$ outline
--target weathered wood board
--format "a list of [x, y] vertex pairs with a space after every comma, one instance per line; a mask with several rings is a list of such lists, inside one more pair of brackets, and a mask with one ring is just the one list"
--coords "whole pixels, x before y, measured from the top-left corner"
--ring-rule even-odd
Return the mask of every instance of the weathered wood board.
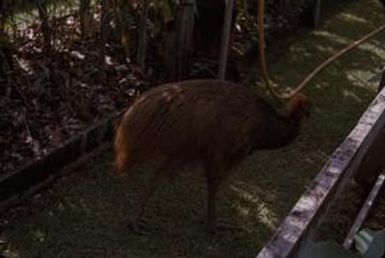
[[383, 126], [378, 133], [374, 135], [373, 140], [368, 149], [362, 161], [359, 165], [358, 169], [355, 171], [354, 176], [355, 181], [359, 183], [363, 187], [365, 188], [366, 192], [370, 191], [372, 186], [377, 179], [380, 172], [385, 169], [385, 126]]
[[39, 189], [60, 177], [63, 169], [72, 163], [74, 163], [82, 157], [87, 156], [92, 152], [103, 146], [105, 142], [109, 142], [113, 135], [113, 128], [115, 121], [119, 114], [112, 114], [111, 116], [95, 124], [81, 133], [71, 138], [64, 142], [54, 150], [40, 159], [35, 160], [23, 167], [13, 172], [0, 176], [0, 212], [4, 211], [25, 197], [35, 192]]

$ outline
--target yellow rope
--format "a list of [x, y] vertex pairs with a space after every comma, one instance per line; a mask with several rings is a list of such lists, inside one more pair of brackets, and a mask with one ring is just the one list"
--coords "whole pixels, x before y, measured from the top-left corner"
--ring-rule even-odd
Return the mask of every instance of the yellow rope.
[[295, 94], [302, 90], [317, 74], [334, 61], [341, 56], [347, 52], [361, 44], [385, 29], [385, 24], [377, 28], [364, 36], [353, 42], [349, 45], [332, 56], [327, 59], [318, 66], [309, 74], [305, 78], [301, 83], [288, 93], [282, 93], [278, 91], [270, 84], [270, 80], [269, 75], [266, 64], [265, 53], [264, 21], [265, 5], [265, 0], [259, 0], [258, 5], [258, 38], [259, 44], [259, 59], [262, 71], [262, 75], [266, 85], [269, 90], [273, 96], [279, 99], [286, 99], [290, 98]]

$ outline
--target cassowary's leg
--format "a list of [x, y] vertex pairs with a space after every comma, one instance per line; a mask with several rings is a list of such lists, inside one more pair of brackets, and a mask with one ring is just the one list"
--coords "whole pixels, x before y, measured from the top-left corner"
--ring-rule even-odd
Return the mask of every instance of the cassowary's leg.
[[224, 180], [226, 180], [233, 166], [233, 164], [229, 162], [228, 164], [222, 164], [218, 167], [219, 166], [206, 166], [206, 171], [207, 189], [208, 193], [207, 208], [207, 227], [208, 231], [214, 233], [217, 227], [226, 228], [232, 228], [227, 225], [223, 224], [221, 225], [217, 225], [216, 210], [216, 196], [220, 186]]
[[139, 228], [138, 222], [139, 223], [143, 215], [147, 204], [150, 199], [154, 193], [161, 180], [164, 175], [163, 174], [163, 170], [158, 170], [160, 171], [155, 171], [151, 178], [150, 179], [146, 184], [145, 189], [142, 194], [138, 208], [135, 213], [131, 217], [129, 223], [133, 230], [138, 233], [144, 233]]

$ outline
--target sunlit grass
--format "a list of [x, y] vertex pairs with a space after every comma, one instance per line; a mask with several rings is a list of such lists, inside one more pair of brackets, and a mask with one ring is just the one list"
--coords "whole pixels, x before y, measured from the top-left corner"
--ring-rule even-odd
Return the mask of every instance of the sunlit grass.
[[354, 15], [350, 13], [341, 12], [338, 16], [344, 21], [347, 22], [355, 22], [359, 23], [364, 24], [367, 22], [367, 19], [360, 17], [356, 15]]

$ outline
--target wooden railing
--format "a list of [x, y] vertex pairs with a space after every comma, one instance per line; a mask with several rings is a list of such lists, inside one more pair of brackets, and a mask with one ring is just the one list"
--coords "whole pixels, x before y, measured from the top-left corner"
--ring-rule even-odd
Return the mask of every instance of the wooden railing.
[[355, 127], [338, 148], [334, 152], [328, 161], [289, 213], [271, 239], [258, 255], [257, 258], [279, 258], [294, 257], [300, 248], [304, 240], [311, 239], [318, 226], [327, 214], [328, 210], [348, 181], [355, 177], [358, 182], [364, 186], [375, 182], [385, 165], [385, 127], [385, 87], [378, 94], [364, 113]]

